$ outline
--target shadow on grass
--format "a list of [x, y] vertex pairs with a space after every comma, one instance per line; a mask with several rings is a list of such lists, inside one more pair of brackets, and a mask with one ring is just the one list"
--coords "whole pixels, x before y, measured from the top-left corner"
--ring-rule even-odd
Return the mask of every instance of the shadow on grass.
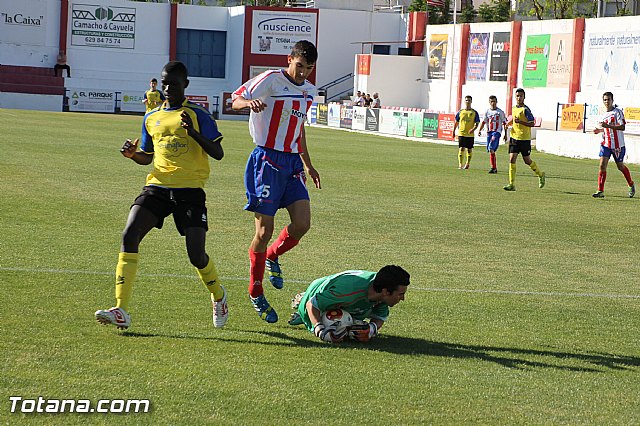
[[[550, 368], [569, 371], [590, 372], [602, 372], [604, 368], [615, 370], [624, 370], [640, 366], [640, 357], [600, 353], [590, 354], [548, 350], [524, 349], [494, 346], [474, 345], [431, 341], [417, 338], [382, 335], [369, 343], [363, 344], [349, 341], [334, 345], [321, 342], [306, 333], [303, 338], [280, 332], [251, 331], [238, 332], [249, 336], [263, 335], [271, 339], [267, 341], [253, 337], [248, 338], [210, 337], [191, 336], [182, 334], [176, 335], [145, 333], [126, 331], [121, 334], [126, 337], [152, 337], [205, 340], [239, 343], [245, 343], [289, 347], [319, 347], [340, 350], [368, 350], [403, 355], [417, 355], [480, 360], [498, 364], [508, 368], [520, 369], [531, 368]], [[582, 362], [593, 365], [593, 367], [583, 367], [566, 365], [566, 361], [574, 362]]]

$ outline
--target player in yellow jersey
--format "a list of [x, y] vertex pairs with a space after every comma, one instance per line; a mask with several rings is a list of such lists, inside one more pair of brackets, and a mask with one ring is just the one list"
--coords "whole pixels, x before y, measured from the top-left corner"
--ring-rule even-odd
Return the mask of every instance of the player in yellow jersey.
[[[458, 132], [459, 152], [458, 150], [459, 169], [469, 169], [474, 143], [474, 133], [479, 124], [480, 120], [479, 115], [476, 110], [471, 108], [472, 98], [471, 96], [465, 96], [465, 108], [460, 110], [455, 117], [455, 122], [453, 131], [455, 135], [456, 128], [460, 129]], [[465, 163], [463, 166], [463, 159], [465, 150], [467, 154]]]
[[188, 85], [187, 70], [183, 63], [174, 61], [166, 64], [162, 71], [162, 89], [167, 99], [161, 107], [145, 115], [143, 122], [141, 146], [138, 151], [138, 139], [132, 142], [128, 139], [121, 149], [122, 155], [141, 165], [147, 165], [153, 162], [153, 169], [149, 174], [142, 192], [135, 200], [131, 208], [124, 231], [116, 271], [116, 306], [110, 309], [96, 311], [95, 316], [99, 323], [115, 325], [122, 330], [130, 326], [130, 317], [127, 311], [137, 270], [139, 245], [142, 240], [153, 227], [161, 228], [165, 217], [172, 215], [179, 233], [184, 236], [189, 260], [196, 268], [199, 276], [211, 294], [214, 327], [223, 327], [228, 319], [228, 311], [226, 290], [221, 286], [214, 263], [205, 250], [205, 237], [208, 229], [204, 185], [209, 176], [209, 156], [219, 161], [225, 156], [221, 144], [222, 136], [207, 110], [186, 100], [184, 92]]
[[157, 89], [157, 78], [150, 79], [150, 89], [144, 93], [144, 97], [143, 102], [145, 104], [146, 112], [147, 113], [160, 106], [165, 99], [164, 95], [159, 91]]
[[522, 88], [518, 88], [515, 93], [516, 105], [512, 109], [512, 123], [507, 123], [505, 130], [504, 140], [507, 141], [507, 126], [511, 124], [512, 128], [510, 133], [509, 150], [509, 184], [502, 188], [507, 191], [515, 191], [516, 161], [519, 153], [521, 153], [523, 160], [539, 178], [539, 188], [545, 187], [545, 173], [540, 170], [535, 162], [530, 158], [531, 148], [531, 128], [535, 123], [535, 119], [528, 106], [524, 105], [525, 92]]

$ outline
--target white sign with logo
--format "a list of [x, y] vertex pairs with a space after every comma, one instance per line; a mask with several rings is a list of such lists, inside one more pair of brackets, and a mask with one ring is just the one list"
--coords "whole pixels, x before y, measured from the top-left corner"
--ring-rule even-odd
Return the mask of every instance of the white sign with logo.
[[328, 127], [335, 127], [340, 128], [340, 117], [341, 105], [337, 103], [330, 103], [328, 106]]
[[144, 94], [139, 93], [135, 92], [122, 92], [120, 110], [130, 112], [145, 112], [146, 110], [145, 106], [143, 102], [144, 98]]
[[41, 0], [31, 0], [29, 1], [22, 1], [2, 2], [0, 5], [0, 42], [5, 43], [13, 43], [23, 45], [44, 45], [46, 34], [46, 16], [44, 13], [47, 9], [45, 2]]
[[105, 91], [90, 89], [69, 89], [69, 111], [78, 112], [108, 112], [113, 113], [115, 110], [115, 91]]
[[353, 114], [352, 129], [357, 130], [365, 130], [365, 122], [366, 112], [367, 108], [357, 106], [353, 108]]
[[289, 55], [295, 43], [302, 40], [308, 40], [316, 45], [317, 21], [317, 14], [306, 12], [282, 11], [254, 10], [252, 22], [251, 47], [251, 54]]
[[136, 8], [79, 4], [74, 3], [71, 18], [71, 44], [77, 46], [84, 46], [129, 49], [134, 49], [135, 43]]
[[601, 91], [610, 90], [637, 90], [640, 85], [640, 33], [636, 31], [627, 31], [623, 32], [613, 32], [585, 34], [585, 58], [583, 62], [583, 87], [591, 89], [596, 89]]

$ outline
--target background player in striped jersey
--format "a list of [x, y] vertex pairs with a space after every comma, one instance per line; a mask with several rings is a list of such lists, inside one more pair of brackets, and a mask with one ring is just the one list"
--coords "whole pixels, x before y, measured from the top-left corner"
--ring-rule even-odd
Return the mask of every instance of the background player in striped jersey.
[[479, 136], [486, 123], [487, 125], [487, 150], [490, 154], [490, 168], [489, 173], [493, 174], [497, 173], [497, 163], [495, 154], [499, 146], [500, 139], [503, 129], [503, 125], [506, 121], [505, 113], [499, 108], [497, 106], [497, 96], [491, 95], [489, 99], [490, 108], [486, 110], [484, 118], [478, 130], [478, 136]]
[[606, 179], [606, 171], [610, 157], [613, 156], [615, 162], [617, 167], [623, 174], [628, 184], [628, 195], [631, 199], [635, 194], [635, 185], [631, 177], [630, 171], [623, 161], [626, 153], [626, 149], [624, 141], [624, 132], [626, 124], [623, 111], [613, 104], [614, 97], [610, 91], [603, 94], [603, 103], [607, 111], [599, 124], [599, 128], [594, 129], [594, 133], [598, 134], [602, 132], [602, 139], [599, 156], [600, 160], [597, 191], [593, 195], [594, 198], [604, 198], [604, 187]]
[[[307, 174], [313, 181], [316, 187], [320, 189], [320, 175], [313, 166], [308, 152], [304, 127], [307, 112], [312, 103], [317, 88], [306, 79], [314, 69], [317, 58], [317, 50], [310, 41], [298, 41], [288, 57], [287, 69], [267, 71], [246, 82], [233, 93], [233, 110], [250, 108], [249, 130], [256, 147], [248, 158], [245, 174], [245, 183], [247, 199], [246, 210], [254, 212], [255, 220], [255, 234], [249, 248], [250, 270], [249, 297], [260, 318], [270, 323], [278, 321], [277, 313], [266, 300], [262, 284], [266, 265], [270, 270], [270, 283], [277, 289], [283, 288], [283, 280], [278, 260], [280, 256], [295, 246], [310, 227], [311, 216], [309, 196], [305, 183]], [[268, 246], [274, 230], [274, 217], [279, 208], [287, 208], [291, 222], [283, 228], [276, 240]]]
[[322, 313], [332, 309], [342, 309], [349, 312], [355, 320], [362, 321], [366, 319], [371, 319], [368, 323], [353, 326], [349, 332], [349, 337], [358, 341], [368, 341], [377, 335], [389, 315], [389, 309], [404, 299], [410, 280], [410, 274], [400, 267], [393, 264], [382, 267], [378, 273], [361, 270], [350, 270], [314, 280], [304, 292], [295, 296], [293, 306], [295, 310], [289, 322], [292, 325], [303, 324], [321, 340], [329, 342], [337, 342], [346, 336], [337, 338], [331, 329], [324, 326], [321, 320]]
[[138, 138], [133, 142], [127, 140], [121, 149], [122, 155], [141, 165], [149, 165], [153, 160], [153, 168], [147, 177], [146, 185], [131, 207], [123, 235], [116, 270], [115, 294], [117, 303], [115, 307], [94, 312], [97, 321], [105, 325], [111, 324], [123, 329], [130, 326], [130, 316], [127, 312], [137, 271], [139, 246], [142, 240], [153, 227], [161, 228], [165, 217], [172, 215], [179, 233], [184, 236], [189, 260], [196, 267], [198, 275], [211, 294], [213, 305], [213, 320], [215, 328], [224, 326], [228, 318], [226, 290], [220, 284], [214, 263], [205, 250], [205, 241], [208, 228], [204, 185], [210, 174], [209, 157], [220, 160], [225, 156], [221, 144], [222, 136], [209, 112], [198, 105], [188, 102], [183, 94], [188, 85], [187, 70], [183, 63], [174, 61], [166, 64], [162, 71], [162, 87], [167, 100], [162, 107], [146, 115], [143, 120], [141, 146], [138, 152]]

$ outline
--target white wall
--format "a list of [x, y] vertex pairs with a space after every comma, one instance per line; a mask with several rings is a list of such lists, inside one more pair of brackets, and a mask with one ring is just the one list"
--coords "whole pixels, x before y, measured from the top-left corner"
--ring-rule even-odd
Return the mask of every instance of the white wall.
[[[370, 76], [360, 76], [356, 81], [356, 89], [371, 94], [378, 92], [383, 106], [422, 107], [423, 102], [421, 90], [425, 67], [425, 57], [388, 55], [371, 55], [370, 70]], [[357, 74], [357, 62], [355, 68]]]
[[[388, 13], [374, 13], [362, 11], [348, 10], [320, 9], [318, 21], [318, 38], [319, 58], [316, 67], [316, 82], [318, 86], [322, 86], [338, 78], [353, 72], [354, 55], [362, 53], [370, 53], [369, 45], [362, 46], [359, 42], [368, 42], [377, 41], [379, 45], [388, 42], [406, 40], [408, 15], [404, 15]], [[397, 53], [397, 48], [406, 45], [397, 43], [391, 45], [391, 53]], [[352, 89], [348, 83], [343, 89]]]
[[5, 16], [0, 21], [0, 64], [39, 67], [53, 67], [56, 62], [58, 53], [60, 10], [60, 0], [29, 0], [28, 2], [12, 0], [0, 0], [0, 11], [12, 18], [18, 13], [38, 20], [41, 25], [11, 25], [5, 22]]
[[[562, 156], [577, 158], [598, 159], [601, 139], [601, 135], [596, 135], [591, 132], [584, 133], [578, 132], [570, 132], [562, 131], [558, 132], [550, 130], [537, 130], [536, 150]], [[625, 135], [626, 156], [625, 163], [640, 163], [640, 137]], [[597, 169], [594, 169], [594, 175], [597, 175]], [[609, 168], [611, 171], [611, 167], [616, 168], [612, 164]]]
[[0, 92], [0, 108], [20, 109], [46, 111], [61, 112], [63, 104], [63, 95], [42, 95], [4, 92]]
[[184, 28], [223, 31], [227, 31], [227, 52], [225, 72], [225, 78], [206, 78], [190, 77], [190, 84], [187, 90], [187, 94], [200, 95], [206, 95], [210, 97], [219, 96], [222, 91], [233, 91], [242, 84], [242, 60], [243, 59], [245, 6], [231, 8], [203, 6], [179, 5], [177, 28]]

